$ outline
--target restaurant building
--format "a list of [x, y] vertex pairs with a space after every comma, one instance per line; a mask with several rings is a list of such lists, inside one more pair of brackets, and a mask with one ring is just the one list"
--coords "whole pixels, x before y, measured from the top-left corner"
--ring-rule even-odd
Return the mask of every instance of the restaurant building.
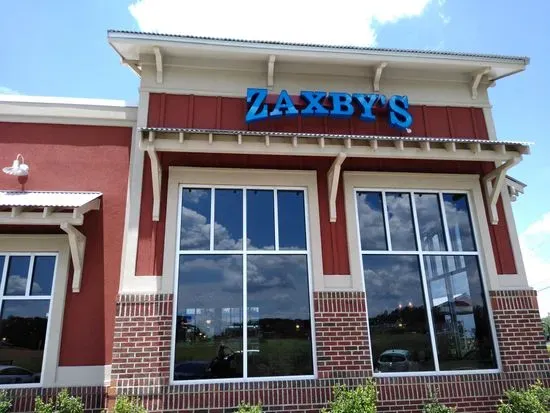
[[111, 407], [117, 394], [138, 395], [152, 412], [232, 412], [240, 402], [261, 403], [268, 412], [317, 412], [329, 402], [334, 384], [359, 385], [372, 376], [376, 379], [380, 412], [419, 412], [431, 389], [438, 388], [441, 400], [465, 412], [492, 412], [505, 389], [541, 380], [550, 385], [550, 374], [535, 293], [528, 285], [510, 204], [526, 187], [507, 175], [529, 152], [529, 144], [497, 138], [487, 90], [504, 78], [523, 71], [529, 60], [522, 57], [248, 41], [116, 31], [109, 31], [108, 41], [121, 60], [141, 78], [137, 108], [122, 103], [79, 99], [8, 97], [0, 98], [0, 165], [6, 167], [0, 177], [0, 383], [15, 399], [15, 411], [31, 411], [35, 395], [52, 395], [63, 386], [82, 396], [90, 411]]

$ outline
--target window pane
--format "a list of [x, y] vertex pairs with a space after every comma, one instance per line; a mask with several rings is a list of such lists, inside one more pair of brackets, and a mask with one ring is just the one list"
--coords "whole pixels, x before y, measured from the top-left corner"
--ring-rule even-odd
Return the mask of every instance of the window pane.
[[377, 192], [359, 192], [357, 195], [357, 204], [361, 243], [361, 250], [387, 250], [382, 199], [382, 194]]
[[425, 251], [443, 251], [447, 250], [439, 202], [439, 198], [438, 194], [417, 194], [415, 196], [415, 202], [422, 248]]
[[363, 264], [367, 303], [372, 354], [376, 372], [428, 371], [434, 370], [434, 366], [430, 335], [421, 278], [418, 256], [384, 255], [363, 255]]
[[184, 188], [182, 192], [181, 227], [180, 249], [184, 250], [210, 250], [210, 244], [211, 198], [211, 189]]
[[242, 330], [243, 278], [242, 255], [181, 255], [179, 261], [175, 353], [174, 380], [186, 380], [242, 377], [242, 348], [243, 334]]
[[392, 246], [393, 251], [416, 251], [416, 244], [411, 205], [410, 193], [386, 193], [386, 202], [388, 214], [389, 227]]
[[250, 250], [275, 250], [274, 214], [274, 191], [270, 190], [247, 190], [247, 248]]
[[487, 307], [483, 291], [477, 257], [473, 256], [425, 256], [426, 273], [429, 285], [439, 361], [441, 370], [461, 370], [488, 369], [497, 367]]
[[9, 260], [7, 277], [5, 291], [5, 295], [25, 295], [30, 261], [30, 256], [11, 256]]
[[301, 375], [313, 375], [312, 344], [310, 314], [307, 261], [307, 255], [250, 255], [248, 259], [247, 270], [248, 274], [247, 281], [248, 305], [250, 313], [248, 327], [248, 377], [257, 377]]
[[242, 199], [243, 195], [243, 191], [239, 189], [215, 189], [215, 215], [214, 238], [214, 248], [217, 250], [242, 250], [243, 212], [243, 203]]
[[41, 374], [49, 307], [49, 300], [4, 300], [2, 307], [0, 325], [0, 335], [1, 339], [0, 350], [0, 371], [6, 368], [14, 369], [0, 376], [0, 384], [27, 383], [39, 382]]
[[468, 206], [468, 199], [466, 194], [445, 194], [443, 195], [446, 217], [453, 251], [475, 251], [476, 249], [472, 227], [471, 219]]
[[34, 261], [33, 275], [31, 289], [31, 295], [50, 295], [51, 293], [55, 267], [56, 257], [54, 256], [36, 256]]
[[284, 250], [306, 250], [306, 235], [305, 220], [304, 197], [304, 192], [301, 191], [277, 190], [279, 235], [279, 249]]

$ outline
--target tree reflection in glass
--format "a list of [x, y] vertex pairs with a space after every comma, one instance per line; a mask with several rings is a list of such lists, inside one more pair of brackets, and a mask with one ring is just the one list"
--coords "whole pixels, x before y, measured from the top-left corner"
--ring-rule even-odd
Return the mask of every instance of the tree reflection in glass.
[[434, 366], [428, 322], [424, 298], [418, 257], [413, 255], [363, 255], [363, 264], [369, 322], [371, 347], [375, 371], [382, 372], [398, 372], [434, 370]]

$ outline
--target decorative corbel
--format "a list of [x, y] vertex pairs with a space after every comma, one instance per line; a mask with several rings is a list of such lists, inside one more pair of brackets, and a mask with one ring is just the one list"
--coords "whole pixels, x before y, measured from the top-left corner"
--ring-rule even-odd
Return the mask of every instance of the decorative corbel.
[[347, 155], [341, 151], [334, 160], [330, 169], [327, 174], [328, 186], [329, 198], [329, 202], [330, 222], [336, 222], [337, 217], [336, 204], [336, 200], [340, 177], [341, 171], [341, 166], [346, 158]]
[[267, 87], [268, 89], [272, 89], [274, 84], [274, 68], [276, 59], [276, 55], [270, 55], [268, 60], [267, 69]]
[[484, 193], [487, 206], [489, 213], [489, 217], [492, 225], [498, 224], [499, 220], [498, 213], [496, 205], [503, 186], [506, 180], [506, 174], [509, 169], [517, 164], [521, 161], [521, 157], [515, 157], [508, 160], [490, 172], [483, 176], [482, 180], [484, 188]]
[[140, 140], [140, 149], [147, 152], [150, 160], [152, 181], [153, 197], [153, 206], [152, 217], [153, 221], [159, 221], [160, 217], [161, 186], [162, 180], [162, 169], [155, 146], [155, 132], [149, 131], [147, 140]]
[[64, 221], [60, 226], [61, 229], [68, 234], [69, 245], [73, 267], [73, 274], [72, 291], [76, 293], [80, 292], [83, 264], [85, 252], [86, 241], [86, 237], [72, 225]]
[[383, 70], [388, 64], [387, 62], [381, 62], [377, 67], [375, 71], [374, 79], [373, 84], [373, 88], [374, 92], [379, 92], [380, 90], [380, 81]]
[[160, 49], [158, 46], [154, 46], [153, 51], [155, 56], [156, 76], [156, 82], [160, 84], [164, 83], [163, 82], [163, 57]]
[[479, 85], [483, 77], [489, 73], [491, 69], [492, 68], [488, 67], [474, 74], [473, 79], [472, 77], [471, 94], [472, 99], [477, 99], [478, 95], [478, 91]]

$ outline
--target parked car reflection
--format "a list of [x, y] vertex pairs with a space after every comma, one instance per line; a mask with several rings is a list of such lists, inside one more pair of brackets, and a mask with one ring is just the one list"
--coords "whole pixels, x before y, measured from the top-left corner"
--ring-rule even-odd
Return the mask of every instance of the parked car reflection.
[[415, 371], [420, 370], [419, 363], [414, 361], [410, 351], [402, 349], [391, 349], [383, 352], [379, 357], [377, 361], [376, 366], [378, 372], [398, 372]]
[[40, 383], [40, 373], [34, 373], [26, 369], [20, 367], [9, 365], [0, 365], [0, 384], [7, 384], [30, 383]]

